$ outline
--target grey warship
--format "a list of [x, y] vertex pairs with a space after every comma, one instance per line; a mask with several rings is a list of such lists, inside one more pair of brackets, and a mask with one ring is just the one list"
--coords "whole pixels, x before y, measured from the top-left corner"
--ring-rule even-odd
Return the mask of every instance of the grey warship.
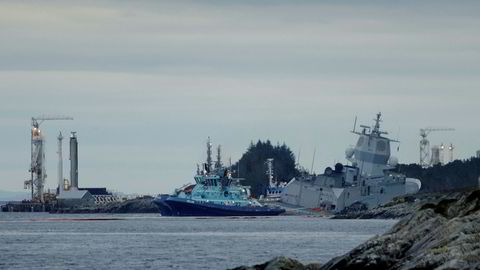
[[328, 212], [338, 212], [354, 204], [359, 203], [371, 208], [387, 203], [395, 197], [411, 193], [417, 193], [421, 186], [421, 182], [417, 179], [408, 178], [404, 175], [395, 171], [398, 161], [396, 157], [391, 156], [390, 143], [398, 141], [387, 138], [388, 133], [381, 130], [380, 126], [382, 113], [378, 113], [373, 127], [361, 125], [362, 131], [356, 131], [356, 122], [352, 133], [359, 136], [355, 147], [348, 148], [345, 152], [347, 159], [352, 165], [345, 165], [338, 163], [332, 168], [328, 167], [322, 175], [309, 175], [292, 179], [284, 189], [281, 199], [283, 203], [313, 209], [324, 210]]

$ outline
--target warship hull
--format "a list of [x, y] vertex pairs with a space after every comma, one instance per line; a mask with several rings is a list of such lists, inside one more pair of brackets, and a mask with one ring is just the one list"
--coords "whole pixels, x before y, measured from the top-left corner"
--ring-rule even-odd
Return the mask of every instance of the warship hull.
[[323, 209], [329, 211], [336, 212], [340, 211], [349, 206], [356, 203], [361, 203], [365, 205], [369, 208], [373, 208], [391, 201], [394, 197], [405, 195], [410, 193], [406, 190], [406, 183], [392, 183], [388, 185], [374, 185], [366, 187], [357, 186], [343, 187], [339, 188], [324, 186], [317, 183], [321, 181], [305, 181], [293, 179], [289, 184], [282, 195], [282, 202], [292, 205], [299, 206], [311, 209]]
[[225, 205], [196, 201], [188, 199], [171, 196], [167, 196], [163, 195], [158, 197], [153, 201], [159, 208], [162, 216], [274, 216], [279, 215], [285, 212], [285, 210], [280, 208], [273, 208], [265, 206], [261, 207], [236, 206], [232, 205]]

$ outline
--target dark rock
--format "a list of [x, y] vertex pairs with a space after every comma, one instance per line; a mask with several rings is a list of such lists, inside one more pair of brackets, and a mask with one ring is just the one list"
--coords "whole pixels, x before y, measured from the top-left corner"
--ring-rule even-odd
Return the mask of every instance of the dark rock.
[[119, 204], [115, 204], [108, 207], [102, 210], [102, 212], [107, 213], [158, 213], [160, 212], [157, 206], [153, 202], [153, 198], [146, 197], [142, 198], [139, 198], [125, 201]]
[[[363, 204], [353, 204], [331, 218], [335, 219], [398, 219], [403, 218], [425, 208], [435, 208], [438, 213], [448, 214], [443, 211], [448, 208], [448, 203], [456, 200], [466, 192], [453, 192], [449, 193], [425, 193], [398, 197], [386, 204], [375, 208], [369, 209], [360, 206]], [[437, 206], [438, 202], [441, 204]]]
[[[417, 197], [410, 208], [417, 209], [414, 213], [409, 214], [401, 220], [388, 232], [381, 236], [377, 236], [373, 238], [344, 255], [333, 259], [322, 266], [318, 265], [311, 265], [305, 266], [296, 260], [280, 257], [266, 263], [250, 267], [241, 267], [236, 269], [250, 270], [277, 269], [319, 269], [323, 270], [344, 269], [352, 270], [361, 269], [379, 270], [384, 269], [480, 269], [480, 189], [472, 192], [461, 192], [432, 196], [426, 199]], [[401, 200], [397, 203], [392, 203], [389, 207], [401, 204], [412, 204], [411, 200]]]
[[475, 191], [467, 194], [450, 194], [448, 199], [442, 199], [437, 202], [425, 204], [419, 208], [419, 211], [403, 219], [388, 232], [382, 236], [373, 238], [345, 255], [336, 258], [325, 264], [321, 269], [446, 269], [480, 269], [480, 191]]
[[49, 212], [51, 213], [71, 213], [69, 214], [80, 213], [84, 214], [89, 213], [160, 213], [159, 209], [153, 202], [153, 197], [141, 197], [143, 198], [138, 198], [124, 201], [119, 203], [112, 203], [108, 205], [100, 207], [92, 208], [76, 208], [68, 209], [70, 208], [62, 209], [56, 209]]
[[321, 265], [319, 264], [314, 264], [304, 265], [297, 260], [285, 257], [281, 256], [283, 257], [278, 257], [265, 263], [252, 266], [243, 266], [232, 269], [233, 270], [316, 270], [320, 269]]

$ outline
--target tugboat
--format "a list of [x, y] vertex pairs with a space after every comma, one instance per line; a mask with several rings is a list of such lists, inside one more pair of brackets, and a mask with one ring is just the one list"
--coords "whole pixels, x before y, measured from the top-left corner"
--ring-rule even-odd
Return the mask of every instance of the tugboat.
[[202, 171], [197, 165], [197, 173], [194, 179], [196, 183], [193, 185], [187, 185], [182, 188], [175, 191], [173, 195], [159, 195], [153, 201], [160, 209], [162, 216], [274, 216], [284, 213], [285, 209], [277, 207], [264, 206], [255, 199], [249, 198], [250, 194], [249, 188], [239, 184], [239, 179], [232, 178], [230, 170], [222, 165], [221, 160], [221, 151], [220, 146], [218, 149], [217, 160], [213, 169], [212, 166], [212, 145], [209, 138], [207, 144], [207, 161], [204, 165]]

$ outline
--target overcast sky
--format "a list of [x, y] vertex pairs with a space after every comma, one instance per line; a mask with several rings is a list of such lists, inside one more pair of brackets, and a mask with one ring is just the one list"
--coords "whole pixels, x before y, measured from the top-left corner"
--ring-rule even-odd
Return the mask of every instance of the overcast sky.
[[[431, 133], [431, 144], [450, 143], [455, 145], [455, 158], [472, 157], [480, 146], [480, 1], [429, 1], [300, 1], [1, 1], [0, 9], [0, 190], [22, 191], [24, 180], [29, 177], [30, 149], [30, 117], [44, 114], [60, 114], [73, 116], [75, 121], [47, 121], [41, 125], [47, 136], [47, 187], [54, 188], [56, 184], [56, 134], [77, 131], [79, 144], [79, 185], [86, 187], [105, 187], [127, 193], [162, 193], [193, 180], [196, 164], [204, 161], [206, 137], [211, 136], [214, 144], [222, 144], [226, 159], [238, 160], [252, 140], [265, 139], [286, 144], [297, 154], [301, 150], [300, 163], [310, 168], [314, 147], [317, 151], [314, 169], [319, 172], [336, 161], [344, 161], [344, 150], [357, 139], [350, 132], [356, 115], [360, 123], [371, 125], [376, 112], [383, 112], [384, 126], [392, 138], [401, 140], [400, 151], [391, 151], [404, 163], [419, 162], [419, 127], [440, 126], [457, 128], [455, 132]], [[68, 160], [64, 160], [65, 176], [69, 176]], [[64, 142], [64, 157], [68, 157], [68, 143]]]

